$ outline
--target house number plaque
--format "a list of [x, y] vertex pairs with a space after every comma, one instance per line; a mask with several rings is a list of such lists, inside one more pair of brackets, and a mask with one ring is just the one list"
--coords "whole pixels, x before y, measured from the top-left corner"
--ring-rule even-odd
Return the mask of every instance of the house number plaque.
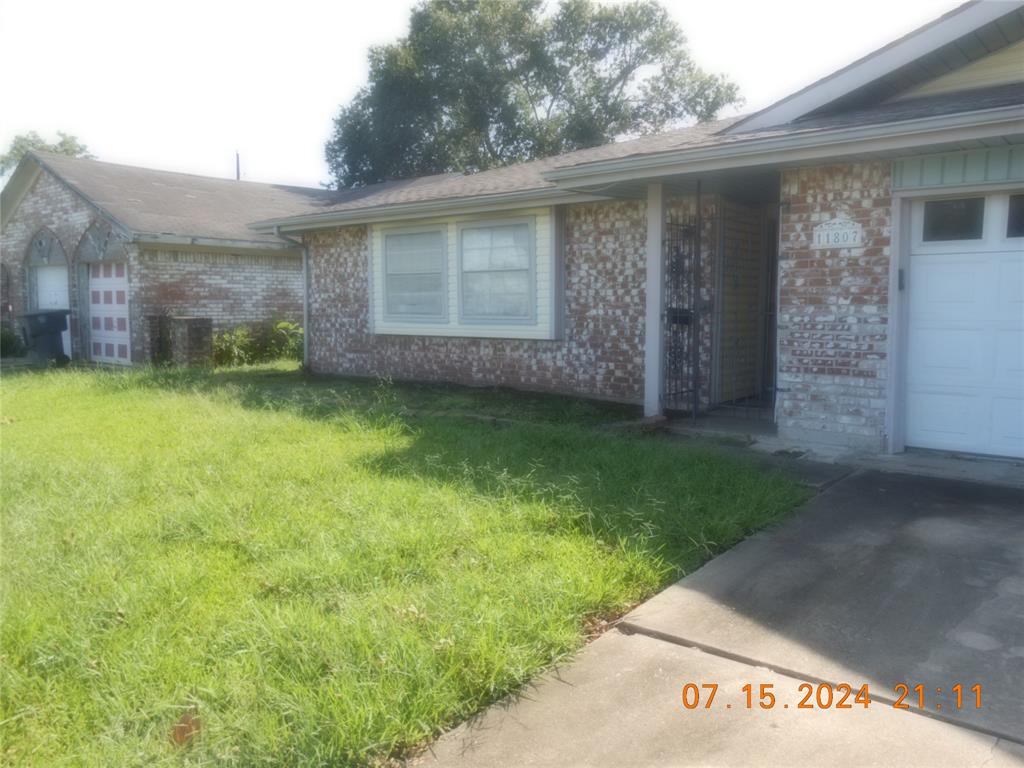
[[845, 216], [840, 216], [817, 225], [813, 229], [812, 248], [819, 249], [854, 248], [863, 247], [864, 242], [863, 225]]

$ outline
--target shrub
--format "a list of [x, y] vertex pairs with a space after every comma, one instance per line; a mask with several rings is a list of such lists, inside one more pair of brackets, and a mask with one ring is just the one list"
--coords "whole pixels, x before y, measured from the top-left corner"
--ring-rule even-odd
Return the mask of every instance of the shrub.
[[[21, 338], [15, 329], [4, 327], [0, 329], [0, 357], [21, 357], [25, 352]], [[300, 342], [300, 353], [301, 351], [301, 340]], [[301, 328], [299, 332], [301, 335]]]
[[279, 357], [301, 361], [303, 356], [304, 329], [297, 323], [283, 321], [276, 323], [274, 331]]
[[303, 329], [299, 324], [287, 321], [277, 321], [237, 327], [214, 335], [213, 346], [213, 361], [216, 366], [232, 366], [253, 364], [283, 358], [301, 360], [303, 348]]

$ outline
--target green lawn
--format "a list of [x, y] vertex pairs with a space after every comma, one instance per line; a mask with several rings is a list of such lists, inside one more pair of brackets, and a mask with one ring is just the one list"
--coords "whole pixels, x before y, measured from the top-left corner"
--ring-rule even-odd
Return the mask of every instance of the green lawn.
[[[804, 491], [784, 479], [661, 438], [615, 434], [594, 425], [627, 417], [629, 409], [560, 398], [464, 389], [305, 378], [293, 370], [269, 367], [213, 373], [62, 371], [7, 374], [2, 382], [2, 694], [0, 763], [30, 765], [361, 765], [398, 755], [517, 687], [582, 644], [599, 621], [616, 615], [760, 527], [782, 517], [804, 498]], [[175, 723], [189, 711], [200, 718], [200, 735], [179, 746], [170, 739]], [[488, 423], [468, 413], [503, 417]]]

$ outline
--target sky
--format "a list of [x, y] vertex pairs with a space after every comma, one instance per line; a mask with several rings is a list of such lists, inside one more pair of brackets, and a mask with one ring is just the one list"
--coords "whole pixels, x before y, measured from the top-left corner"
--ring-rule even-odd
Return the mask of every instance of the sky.
[[[33, 130], [52, 140], [59, 129], [77, 136], [101, 160], [222, 177], [234, 178], [236, 149], [241, 155], [242, 179], [317, 187], [330, 180], [322, 152], [337, 111], [366, 82], [368, 48], [403, 36], [413, 0], [291, 0], [286, 3], [261, 0], [176, 0], [172, 2], [101, 0], [0, 0], [0, 147], [6, 148], [14, 135]], [[687, 37], [693, 59], [707, 71], [725, 74], [738, 84], [746, 102], [740, 110], [726, 110], [721, 116], [759, 109], [961, 4], [961, 0], [858, 0], [856, 8], [827, 0], [662, 0]]]

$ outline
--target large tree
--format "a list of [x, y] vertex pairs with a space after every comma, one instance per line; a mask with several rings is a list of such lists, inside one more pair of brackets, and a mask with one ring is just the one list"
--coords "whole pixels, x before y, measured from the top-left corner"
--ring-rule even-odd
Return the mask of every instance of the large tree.
[[20, 134], [14, 137], [6, 152], [0, 156], [0, 175], [4, 175], [10, 170], [14, 168], [28, 150], [38, 150], [63, 154], [75, 157], [90, 159], [95, 157], [88, 152], [87, 147], [74, 136], [63, 132], [57, 131], [58, 142], [48, 142], [35, 131], [31, 131], [25, 134]]
[[425, 0], [412, 11], [409, 35], [395, 43], [371, 49], [369, 82], [339, 114], [325, 152], [334, 183], [340, 187], [359, 186], [389, 179], [456, 171], [475, 171], [606, 143], [617, 137], [658, 131], [688, 119], [709, 120], [724, 106], [737, 101], [738, 88], [722, 76], [705, 73], [690, 59], [682, 31], [656, 0], [635, 0], [626, 4], [598, 5], [588, 0], [564, 0], [553, 13], [547, 13], [542, 0]]

